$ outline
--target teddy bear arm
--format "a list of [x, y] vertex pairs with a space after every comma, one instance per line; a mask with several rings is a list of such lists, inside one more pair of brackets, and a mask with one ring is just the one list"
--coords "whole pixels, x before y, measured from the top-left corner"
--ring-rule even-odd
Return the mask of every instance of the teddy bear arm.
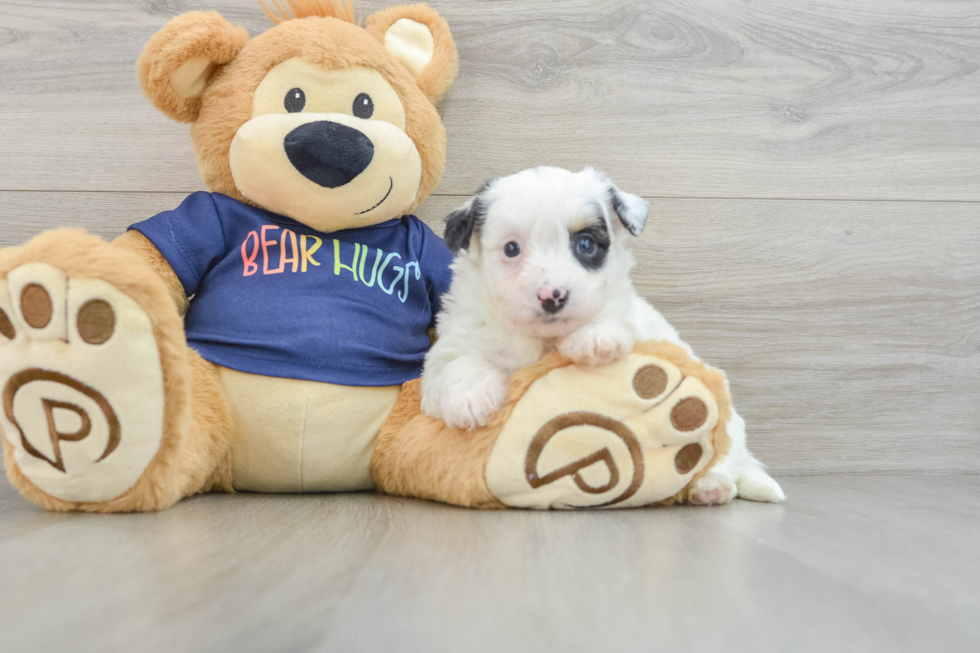
[[189, 306], [189, 300], [182, 284], [174, 270], [157, 248], [153, 245], [151, 241], [138, 231], [130, 230], [113, 240], [112, 244], [136, 255], [164, 280], [181, 316], [185, 314]]

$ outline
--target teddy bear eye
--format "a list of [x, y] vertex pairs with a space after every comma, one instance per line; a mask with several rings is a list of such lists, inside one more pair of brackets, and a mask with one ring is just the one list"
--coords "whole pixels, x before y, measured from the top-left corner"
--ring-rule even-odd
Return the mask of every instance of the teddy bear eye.
[[363, 119], [369, 119], [373, 115], [374, 109], [374, 103], [370, 96], [366, 93], [359, 93], [356, 97], [353, 103], [352, 112], [354, 116]]
[[306, 97], [304, 92], [300, 87], [289, 89], [284, 99], [284, 106], [288, 113], [293, 113], [302, 111], [306, 103]]

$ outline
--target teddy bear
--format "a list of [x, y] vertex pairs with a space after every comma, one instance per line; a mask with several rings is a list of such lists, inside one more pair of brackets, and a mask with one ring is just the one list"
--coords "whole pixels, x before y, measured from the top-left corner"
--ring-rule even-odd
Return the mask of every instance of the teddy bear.
[[435, 106], [457, 73], [457, 52], [447, 23], [426, 5], [391, 6], [356, 24], [350, 5], [326, 0], [290, 0], [279, 14], [262, 7], [275, 26], [253, 37], [214, 12], [189, 12], [173, 19], [148, 42], [136, 66], [142, 87], [154, 106], [171, 119], [189, 123], [199, 171], [209, 191], [193, 193], [178, 207], [134, 224], [110, 244], [81, 230], [57, 229], [0, 252], [0, 427], [7, 478], [27, 499], [49, 510], [101, 512], [155, 511], [201, 492], [337, 492], [369, 489], [479, 508], [627, 507], [674, 501], [726, 451], [730, 402], [723, 376], [669, 343], [639, 343], [627, 359], [603, 368], [577, 367], [555, 353], [513, 375], [507, 405], [483, 429], [462, 433], [420, 413], [418, 380], [440, 303], [451, 279], [449, 248], [413, 212], [436, 187], [445, 166], [445, 131]]

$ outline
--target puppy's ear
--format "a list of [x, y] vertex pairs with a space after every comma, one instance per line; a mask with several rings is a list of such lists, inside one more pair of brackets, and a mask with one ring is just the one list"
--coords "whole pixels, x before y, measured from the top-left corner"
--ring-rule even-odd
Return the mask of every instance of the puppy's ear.
[[248, 33], [244, 27], [234, 27], [214, 11], [198, 12], [185, 13], [172, 19], [147, 43], [137, 63], [137, 70], [142, 88], [157, 108], [169, 117], [180, 122], [194, 122], [200, 110], [200, 97], [214, 73], [221, 66], [233, 60], [248, 41]]
[[451, 251], [455, 253], [468, 249], [474, 232], [478, 232], [485, 219], [485, 208], [477, 195], [447, 216], [444, 234], [444, 240]]
[[458, 54], [447, 23], [434, 11], [424, 4], [391, 7], [373, 14], [366, 20], [366, 30], [384, 46], [414, 77], [418, 86], [431, 102], [437, 102], [453, 82], [458, 70]]
[[640, 197], [632, 194], [623, 192], [610, 182], [608, 192], [609, 202], [614, 212], [628, 231], [634, 236], [640, 236], [645, 226], [648, 215], [648, 203]]

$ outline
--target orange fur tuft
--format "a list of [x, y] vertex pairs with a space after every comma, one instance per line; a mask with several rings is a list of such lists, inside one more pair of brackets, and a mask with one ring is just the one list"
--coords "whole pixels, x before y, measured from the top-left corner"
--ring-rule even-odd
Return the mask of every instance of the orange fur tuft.
[[285, 0], [288, 10], [282, 8], [276, 0], [271, 0], [276, 9], [278, 14], [269, 9], [263, 0], [259, 0], [259, 4], [264, 14], [277, 25], [287, 20], [318, 17], [334, 18], [351, 23], [356, 23], [351, 0]]

